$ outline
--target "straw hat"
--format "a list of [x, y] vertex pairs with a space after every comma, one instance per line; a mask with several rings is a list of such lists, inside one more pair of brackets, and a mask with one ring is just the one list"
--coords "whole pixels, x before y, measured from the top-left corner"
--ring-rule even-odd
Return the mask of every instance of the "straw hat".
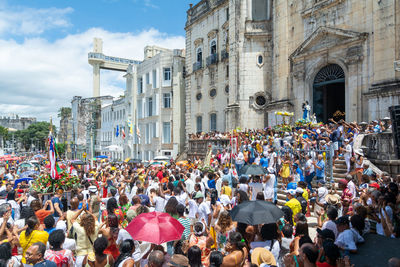
[[329, 194], [325, 196], [325, 199], [328, 204], [335, 205], [339, 203], [340, 199], [340, 197], [336, 194]]
[[270, 251], [266, 249], [261, 247], [258, 247], [254, 249], [251, 255], [251, 263], [255, 264], [258, 266], [259, 266], [264, 263], [269, 265], [276, 266], [276, 261], [273, 255]]

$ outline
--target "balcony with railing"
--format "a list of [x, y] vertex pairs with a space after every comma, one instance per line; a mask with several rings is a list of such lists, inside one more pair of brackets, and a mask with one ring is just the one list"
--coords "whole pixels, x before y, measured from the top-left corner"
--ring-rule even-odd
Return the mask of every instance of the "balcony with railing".
[[216, 54], [211, 54], [211, 55], [207, 57], [206, 62], [208, 67], [209, 66], [215, 64], [219, 63], [218, 62], [218, 53], [214, 53]]
[[225, 49], [221, 51], [221, 61], [224, 61], [228, 59], [229, 57], [229, 52]]
[[203, 66], [202, 61], [197, 61], [199, 62], [195, 62], [193, 65], [193, 72], [197, 71], [203, 68]]

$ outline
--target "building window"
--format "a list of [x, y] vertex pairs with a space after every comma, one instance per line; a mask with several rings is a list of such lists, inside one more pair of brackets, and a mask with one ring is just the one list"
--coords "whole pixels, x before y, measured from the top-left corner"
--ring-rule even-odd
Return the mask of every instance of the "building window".
[[260, 55], [257, 57], [257, 61], [258, 65], [262, 65], [263, 63], [263, 57], [264, 56]]
[[210, 52], [211, 55], [215, 55], [217, 52], [217, 45], [216, 40], [212, 40], [210, 46], [211, 47]]
[[226, 85], [225, 88], [225, 93], [228, 94], [229, 94], [229, 85]]
[[138, 80], [138, 94], [142, 94], [143, 92], [143, 80], [144, 79], [140, 78]]
[[217, 127], [217, 115], [216, 113], [212, 113], [211, 115], [210, 113], [210, 131], [216, 131]]
[[146, 138], [145, 143], [148, 144], [150, 143], [150, 125], [148, 124], [146, 124], [146, 131], [145, 136]]
[[171, 68], [164, 68], [164, 81], [170, 81], [171, 79]]
[[153, 70], [152, 72], [152, 76], [153, 88], [157, 88], [157, 70]]
[[202, 50], [200, 46], [199, 49], [198, 47], [196, 53], [197, 57], [197, 62], [202, 62]]
[[150, 73], [146, 73], [146, 84], [150, 84]]
[[171, 126], [170, 122], [163, 122], [163, 143], [171, 143]]
[[226, 19], [228, 22], [229, 18], [229, 6], [226, 10]]
[[210, 97], [213, 98], [217, 95], [217, 90], [214, 88], [215, 89], [211, 89], [209, 93]]
[[260, 107], [262, 107], [266, 104], [267, 100], [266, 100], [265, 96], [261, 95], [258, 95], [255, 100], [256, 104]]
[[196, 100], [200, 101], [202, 97], [202, 95], [203, 94], [199, 93], [197, 94], [196, 95]]
[[196, 119], [196, 125], [197, 133], [201, 133], [202, 131], [202, 116], [197, 116]]
[[153, 116], [153, 100], [151, 96], [149, 99], [148, 97], [148, 114], [149, 118], [151, 116]]
[[152, 128], [153, 126], [152, 133], [152, 137], [155, 138], [157, 137], [157, 124], [156, 123], [152, 123]]
[[171, 94], [169, 93], [164, 93], [163, 96], [163, 100], [164, 108], [171, 108]]

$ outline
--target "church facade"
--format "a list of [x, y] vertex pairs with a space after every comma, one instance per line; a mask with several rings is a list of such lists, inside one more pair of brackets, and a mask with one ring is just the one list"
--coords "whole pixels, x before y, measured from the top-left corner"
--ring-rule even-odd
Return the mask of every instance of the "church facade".
[[400, 104], [400, 72], [395, 70], [394, 62], [400, 59], [400, 2], [395, 0], [360, 1], [356, 0], [290, 0], [286, 1], [266, 0], [203, 0], [188, 10], [186, 28], [186, 133], [193, 133], [201, 131], [225, 131], [237, 128], [262, 128], [281, 123], [281, 118], [274, 113], [278, 111], [294, 112], [293, 121], [302, 117], [302, 104], [307, 100], [318, 121], [326, 122], [330, 118], [343, 118], [349, 121], [368, 121], [388, 116], [388, 106]]

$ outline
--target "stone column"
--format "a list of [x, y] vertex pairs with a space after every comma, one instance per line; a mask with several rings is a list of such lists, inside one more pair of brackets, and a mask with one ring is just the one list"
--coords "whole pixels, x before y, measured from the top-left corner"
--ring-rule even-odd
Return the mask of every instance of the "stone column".
[[358, 108], [361, 103], [361, 96], [359, 88], [358, 77], [359, 73], [358, 72], [358, 64], [355, 62], [349, 62], [348, 69], [347, 77], [345, 85], [345, 93], [346, 121], [357, 121], [359, 116]]
[[247, 19], [245, 20], [252, 20], [252, 1], [254, 0], [247, 0]]
[[98, 64], [93, 64], [93, 97], [99, 97], [100, 95], [100, 65]]

